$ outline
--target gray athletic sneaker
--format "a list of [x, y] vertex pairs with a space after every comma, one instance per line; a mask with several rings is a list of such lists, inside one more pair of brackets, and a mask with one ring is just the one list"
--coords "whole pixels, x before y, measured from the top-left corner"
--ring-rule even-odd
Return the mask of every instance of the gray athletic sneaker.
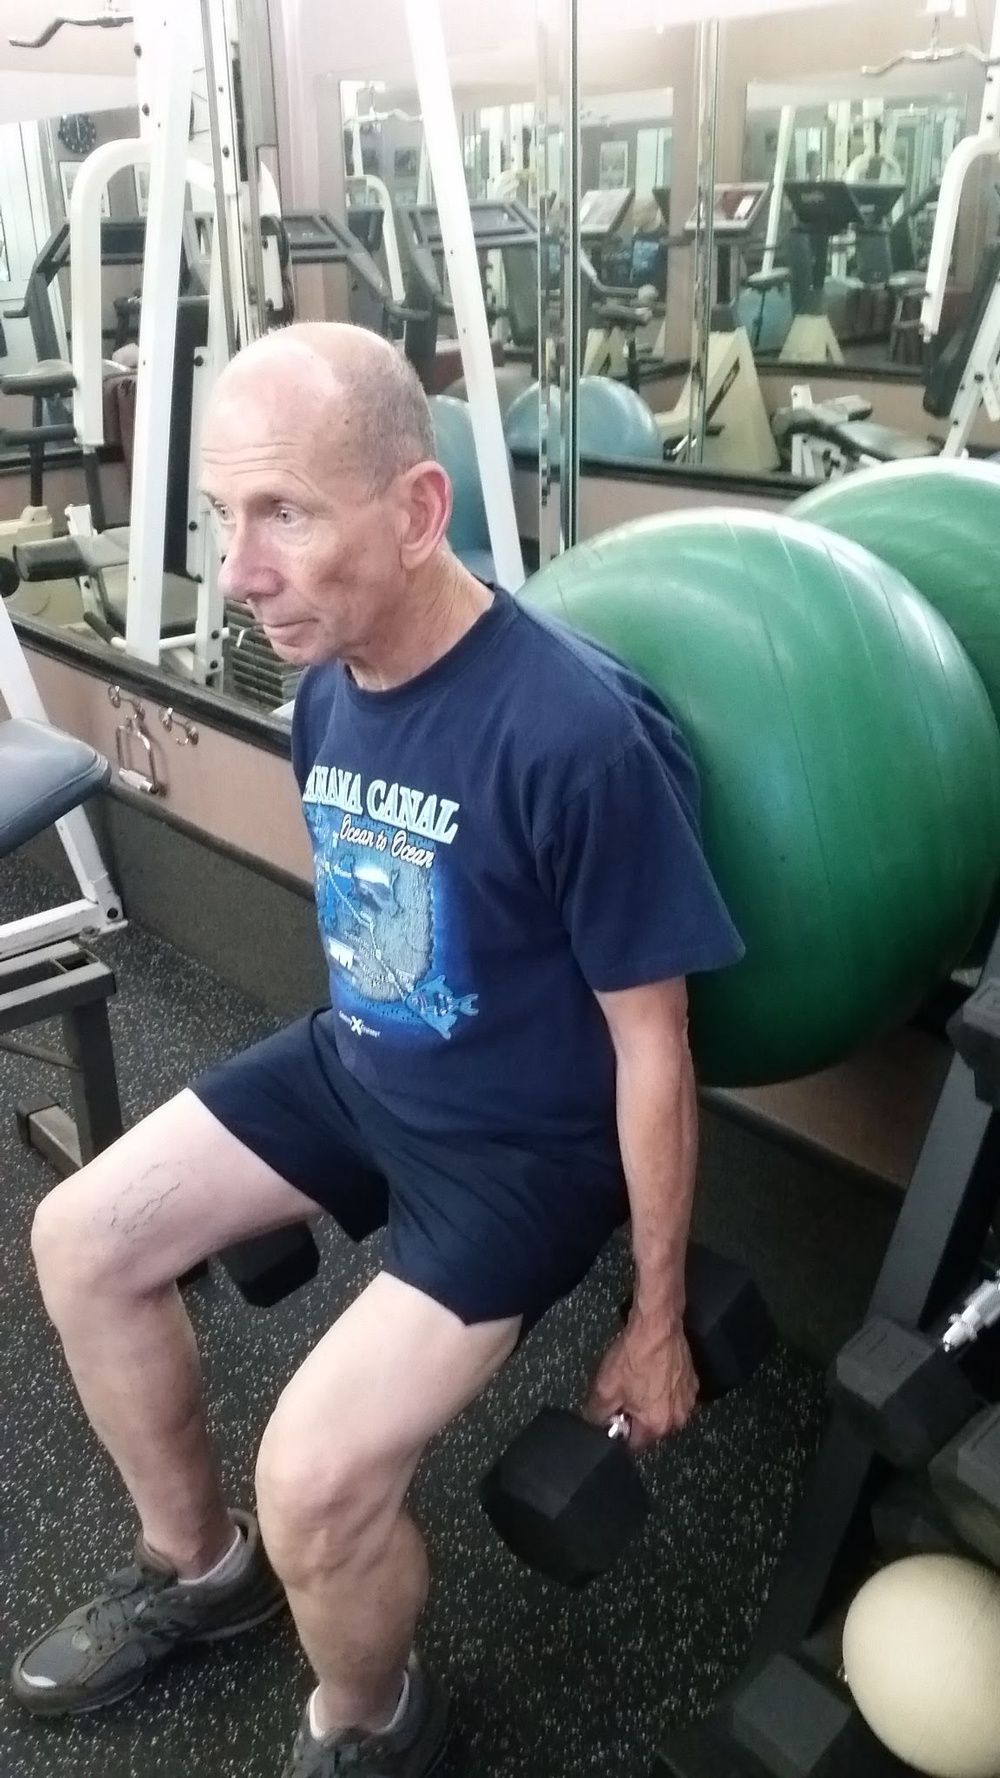
[[307, 1707], [282, 1778], [341, 1778], [349, 1772], [353, 1778], [424, 1778], [436, 1769], [445, 1751], [448, 1736], [450, 1701], [442, 1684], [426, 1671], [415, 1652], [409, 1660], [410, 1694], [405, 1717], [397, 1730], [386, 1735], [348, 1734], [333, 1742], [315, 1740], [311, 1732]]
[[79, 1714], [118, 1702], [137, 1690], [166, 1659], [185, 1647], [222, 1640], [258, 1626], [284, 1607], [286, 1598], [264, 1551], [255, 1517], [234, 1509], [230, 1515], [246, 1537], [248, 1559], [242, 1575], [227, 1583], [186, 1588], [178, 1580], [175, 1570], [137, 1538], [132, 1563], [108, 1576], [107, 1588], [40, 1636], [15, 1661], [11, 1677], [12, 1690], [21, 1704], [38, 1715]]

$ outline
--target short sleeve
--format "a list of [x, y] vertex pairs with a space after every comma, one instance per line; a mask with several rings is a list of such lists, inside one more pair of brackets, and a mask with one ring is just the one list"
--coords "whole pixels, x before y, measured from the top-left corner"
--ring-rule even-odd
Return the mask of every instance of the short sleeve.
[[698, 817], [698, 784], [692, 761], [680, 744], [666, 757], [645, 732], [626, 743], [620, 754], [566, 801], [536, 852], [541, 880], [557, 907], [582, 974], [593, 991], [609, 992], [728, 966], [745, 953], [702, 850]]

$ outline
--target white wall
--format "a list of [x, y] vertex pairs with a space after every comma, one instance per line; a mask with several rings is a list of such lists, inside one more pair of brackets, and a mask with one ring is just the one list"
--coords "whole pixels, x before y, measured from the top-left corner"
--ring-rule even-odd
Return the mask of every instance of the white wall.
[[[0, 0], [0, 70], [9, 70], [23, 76], [63, 72], [79, 77], [93, 73], [127, 76], [134, 70], [134, 36], [130, 24], [117, 29], [63, 29], [41, 50], [28, 51], [13, 48], [9, 41], [11, 36], [34, 38], [52, 18], [64, 12], [96, 13], [102, 9], [105, 0], [74, 0], [65, 7], [60, 0]], [[122, 3], [120, 10], [127, 13], [132, 8]]]
[[0, 124], [46, 119], [72, 113], [125, 109], [136, 102], [136, 85], [133, 71], [130, 76], [73, 72], [21, 73], [0, 69]]

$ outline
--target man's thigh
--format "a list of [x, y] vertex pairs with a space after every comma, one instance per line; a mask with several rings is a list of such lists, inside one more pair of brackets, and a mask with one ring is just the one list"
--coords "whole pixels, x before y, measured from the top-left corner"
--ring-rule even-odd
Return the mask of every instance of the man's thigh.
[[61, 1270], [85, 1263], [106, 1282], [120, 1281], [129, 1289], [145, 1289], [179, 1276], [202, 1259], [244, 1239], [328, 1212], [357, 1240], [382, 1224], [387, 1214], [386, 1184], [372, 1163], [341, 1098], [328, 1084], [318, 1063], [307, 1019], [220, 1065], [127, 1132], [118, 1142], [54, 1190], [42, 1205], [36, 1225], [36, 1253], [61, 1256]]
[[118, 1282], [130, 1291], [144, 1291], [179, 1277], [202, 1260], [239, 1241], [314, 1217], [317, 1207], [228, 1131], [190, 1090], [185, 1090], [126, 1132], [114, 1145], [53, 1189], [40, 1206], [35, 1221], [34, 1244], [39, 1263], [59, 1261], [61, 1271], [85, 1270], [109, 1285]]
[[305, 1470], [315, 1483], [318, 1506], [327, 1485], [350, 1484], [353, 1475], [371, 1487], [381, 1504], [400, 1504], [426, 1444], [479, 1396], [515, 1349], [520, 1328], [520, 1317], [469, 1324], [418, 1288], [381, 1272], [319, 1341], [284, 1390], [264, 1436], [260, 1462], [264, 1476]]

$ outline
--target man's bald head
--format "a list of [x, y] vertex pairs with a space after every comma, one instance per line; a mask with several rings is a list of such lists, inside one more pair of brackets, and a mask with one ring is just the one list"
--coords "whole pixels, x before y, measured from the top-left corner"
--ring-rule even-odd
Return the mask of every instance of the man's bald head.
[[398, 475], [435, 455], [434, 430], [426, 395], [411, 365], [393, 345], [364, 328], [338, 323], [301, 323], [267, 334], [239, 353], [223, 371], [213, 393], [208, 429], [214, 411], [221, 414], [231, 404], [267, 404], [278, 422], [307, 432], [315, 446], [317, 468], [342, 469], [347, 463], [372, 494], [382, 493]]
[[453, 501], [450, 479], [435, 458], [431, 416], [423, 391], [406, 361], [389, 343], [358, 327], [308, 323], [271, 333], [236, 356], [215, 384], [202, 432], [200, 486], [213, 514], [222, 562], [219, 583], [224, 597], [247, 605], [277, 652], [301, 665], [338, 658], [362, 667], [374, 648], [382, 663], [408, 640], [422, 609], [440, 611], [442, 588], [452, 596], [458, 568], [446, 545]]

